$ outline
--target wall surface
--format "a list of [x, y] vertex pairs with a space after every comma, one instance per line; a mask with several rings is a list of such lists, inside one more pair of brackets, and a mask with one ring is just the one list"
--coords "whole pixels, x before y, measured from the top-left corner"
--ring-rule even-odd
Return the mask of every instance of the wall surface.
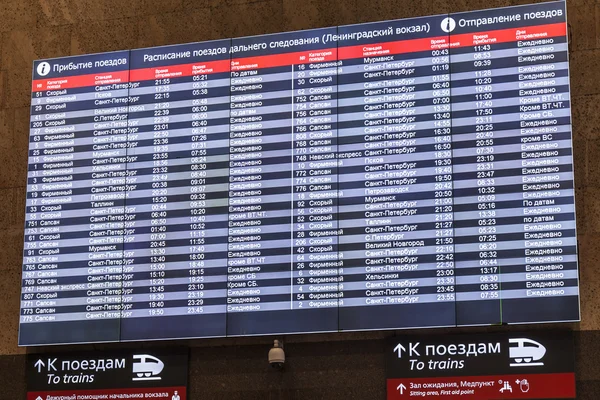
[[[18, 319], [27, 160], [31, 65], [35, 59], [261, 34], [388, 19], [410, 17], [530, 3], [520, 0], [158, 0], [0, 0], [0, 205], [0, 275], [0, 399], [24, 399], [24, 348], [17, 348]], [[270, 338], [234, 339], [194, 341], [190, 367], [190, 392], [193, 399], [381, 399], [385, 397], [382, 338], [393, 333], [368, 333], [286, 337], [289, 369], [283, 375], [269, 371], [265, 360]], [[600, 391], [600, 366], [596, 360], [600, 350], [600, 245], [597, 239], [600, 229], [600, 20], [600, 0], [568, 0], [575, 175], [581, 284], [582, 322], [572, 327], [581, 331], [577, 336], [578, 398], [597, 399]]]

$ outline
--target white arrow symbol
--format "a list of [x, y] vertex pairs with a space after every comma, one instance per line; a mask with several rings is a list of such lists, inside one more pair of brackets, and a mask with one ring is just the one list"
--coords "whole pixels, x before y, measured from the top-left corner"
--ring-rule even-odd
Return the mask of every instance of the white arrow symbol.
[[401, 358], [402, 351], [406, 351], [406, 349], [402, 344], [398, 344], [394, 349], [394, 352], [397, 352], [398, 356], [398, 358]]
[[397, 386], [397, 389], [400, 393], [400, 395], [403, 395], [403, 391], [407, 388], [406, 387], [405, 385], [401, 383], [401, 384]]
[[41, 396], [39, 396], [35, 399], [38, 400], [43, 400]]
[[45, 366], [44, 362], [40, 359], [33, 365], [38, 369], [38, 373], [40, 373], [42, 368], [43, 367]]

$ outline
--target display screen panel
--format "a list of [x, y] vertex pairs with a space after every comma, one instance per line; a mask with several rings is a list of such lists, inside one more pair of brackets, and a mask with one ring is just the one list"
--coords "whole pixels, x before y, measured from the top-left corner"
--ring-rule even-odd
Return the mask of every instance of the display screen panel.
[[33, 67], [31, 119], [19, 344], [26, 345], [301, 333], [572, 321], [579, 320], [578, 280], [565, 2], [558, 1], [515, 7], [36, 61]]

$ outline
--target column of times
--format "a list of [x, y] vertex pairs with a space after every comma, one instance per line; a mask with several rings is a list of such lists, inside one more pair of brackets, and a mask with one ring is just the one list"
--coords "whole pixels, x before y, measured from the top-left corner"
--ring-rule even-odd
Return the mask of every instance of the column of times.
[[[452, 117], [455, 165], [454, 169], [457, 279], [457, 325], [563, 320], [570, 310], [577, 307], [577, 287], [575, 222], [568, 80], [567, 37], [563, 3], [555, 3], [558, 11], [547, 15], [548, 5], [525, 6], [518, 9], [523, 18], [499, 29], [457, 27], [451, 36], [452, 90]], [[452, 15], [456, 22], [467, 15], [469, 19], [486, 18], [494, 14], [491, 10], [476, 13]], [[552, 18], [533, 18], [548, 15]]]
[[[129, 153], [131, 160], [128, 169], [138, 177], [139, 184], [128, 192], [127, 205], [128, 219], [136, 221], [135, 230], [126, 232], [126, 255], [132, 259], [130, 284], [133, 291], [123, 302], [132, 304], [134, 320], [123, 320], [121, 337], [125, 340], [139, 338], [141, 331], [145, 338], [223, 336], [227, 296], [228, 179], [229, 175], [229, 40], [131, 51], [130, 129], [139, 141], [130, 142]], [[158, 316], [163, 322], [160, 329], [151, 329]]]

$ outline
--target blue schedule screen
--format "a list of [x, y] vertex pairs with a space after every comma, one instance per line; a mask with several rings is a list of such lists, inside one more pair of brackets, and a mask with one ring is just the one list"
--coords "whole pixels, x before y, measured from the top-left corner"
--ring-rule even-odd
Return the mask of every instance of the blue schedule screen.
[[26, 345], [189, 338], [570, 321], [579, 321], [578, 280], [565, 2], [559, 1], [525, 6], [391, 21], [36, 61], [33, 66], [30, 137], [19, 344]]

